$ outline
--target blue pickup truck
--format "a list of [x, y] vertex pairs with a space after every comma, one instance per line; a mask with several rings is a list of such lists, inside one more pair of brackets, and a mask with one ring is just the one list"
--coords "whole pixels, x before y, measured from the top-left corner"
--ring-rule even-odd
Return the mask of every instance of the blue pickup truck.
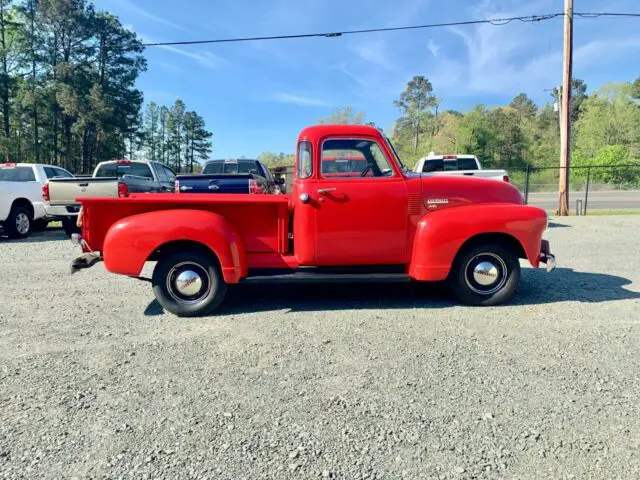
[[183, 193], [266, 193], [270, 194], [283, 193], [284, 180], [280, 179], [276, 180], [266, 166], [258, 160], [248, 159], [227, 159], [225, 160], [213, 160], [206, 163], [201, 175], [181, 175], [176, 177], [176, 193]]

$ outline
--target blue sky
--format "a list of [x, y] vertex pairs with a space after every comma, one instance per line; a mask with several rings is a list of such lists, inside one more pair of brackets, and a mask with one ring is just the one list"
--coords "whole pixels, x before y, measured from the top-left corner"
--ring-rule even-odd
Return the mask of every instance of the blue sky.
[[[549, 93], [544, 91], [561, 83], [562, 18], [534, 24], [512, 23], [505, 26], [484, 25], [344, 36], [339, 38], [266, 41], [246, 43], [147, 48], [148, 69], [137, 81], [147, 100], [169, 105], [178, 97], [203, 116], [214, 135], [214, 157], [256, 156], [263, 151], [292, 152], [298, 131], [339, 107], [349, 105], [386, 130], [399, 115], [393, 104], [412, 75], [421, 74], [430, 79], [444, 109], [468, 110], [476, 104], [502, 105], [522, 91], [539, 103], [547, 102]], [[377, 0], [239, 0], [231, 1], [191, 0], [96, 0], [97, 8], [112, 12], [147, 41], [166, 41], [321, 32], [561, 12], [564, 0]], [[590, 91], [609, 81], [631, 81], [640, 75], [640, 19], [576, 20], [574, 76], [586, 80]], [[637, 0], [575, 0], [575, 11], [640, 11]]]

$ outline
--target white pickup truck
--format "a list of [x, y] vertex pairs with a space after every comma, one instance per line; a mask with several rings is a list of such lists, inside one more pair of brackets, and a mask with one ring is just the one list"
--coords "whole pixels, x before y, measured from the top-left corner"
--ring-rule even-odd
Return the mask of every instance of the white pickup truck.
[[51, 218], [47, 216], [42, 196], [42, 187], [48, 179], [57, 178], [72, 178], [73, 174], [62, 168], [48, 165], [23, 163], [2, 163], [0, 167], [0, 220], [4, 233], [11, 238], [28, 238], [33, 228], [44, 228]]
[[428, 173], [434, 175], [456, 175], [473, 176], [504, 181], [509, 182], [509, 176], [507, 170], [491, 169], [487, 170], [483, 169], [477, 157], [473, 155], [435, 155], [432, 151], [428, 156], [424, 157], [419, 160], [414, 168], [414, 172]]

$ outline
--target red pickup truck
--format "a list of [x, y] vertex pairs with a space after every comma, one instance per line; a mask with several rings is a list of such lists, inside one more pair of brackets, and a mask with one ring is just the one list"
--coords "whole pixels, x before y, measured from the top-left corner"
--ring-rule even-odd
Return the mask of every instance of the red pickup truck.
[[543, 262], [552, 270], [556, 261], [542, 237], [548, 222], [545, 210], [525, 205], [519, 191], [509, 183], [469, 177], [429, 177], [407, 170], [388, 139], [375, 127], [346, 125], [324, 125], [305, 128], [298, 138], [295, 177], [290, 195], [225, 194], [206, 196], [194, 194], [135, 194], [125, 198], [82, 198], [81, 234], [72, 239], [83, 246], [84, 254], [73, 261], [72, 273], [102, 260], [109, 272], [138, 277], [146, 261], [157, 261], [152, 280], [154, 294], [163, 308], [180, 316], [206, 315], [216, 309], [223, 300], [227, 286], [258, 278], [357, 281], [361, 279], [387, 279], [425, 281], [448, 281], [455, 294], [465, 303], [476, 305], [496, 305], [512, 298], [520, 278], [520, 257], [536, 268]]

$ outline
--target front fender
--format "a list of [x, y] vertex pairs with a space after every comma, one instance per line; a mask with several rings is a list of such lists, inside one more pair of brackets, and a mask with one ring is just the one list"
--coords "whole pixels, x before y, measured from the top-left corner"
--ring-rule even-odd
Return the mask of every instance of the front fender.
[[217, 256], [221, 266], [223, 277], [227, 283], [236, 283], [247, 274], [247, 260], [241, 237], [233, 226], [222, 215], [202, 210], [163, 210], [133, 215], [122, 219], [112, 225], [106, 234], [102, 252], [106, 269], [110, 272], [132, 276], [138, 276], [148, 258], [162, 245], [177, 241], [195, 241], [207, 247]]
[[446, 279], [456, 255], [466, 241], [478, 235], [496, 233], [509, 235], [519, 242], [532, 266], [537, 268], [539, 264], [542, 235], [546, 227], [546, 212], [536, 207], [512, 204], [475, 204], [445, 209], [425, 214], [419, 222], [414, 239], [412, 259], [409, 268], [409, 275], [416, 280], [437, 281]]

